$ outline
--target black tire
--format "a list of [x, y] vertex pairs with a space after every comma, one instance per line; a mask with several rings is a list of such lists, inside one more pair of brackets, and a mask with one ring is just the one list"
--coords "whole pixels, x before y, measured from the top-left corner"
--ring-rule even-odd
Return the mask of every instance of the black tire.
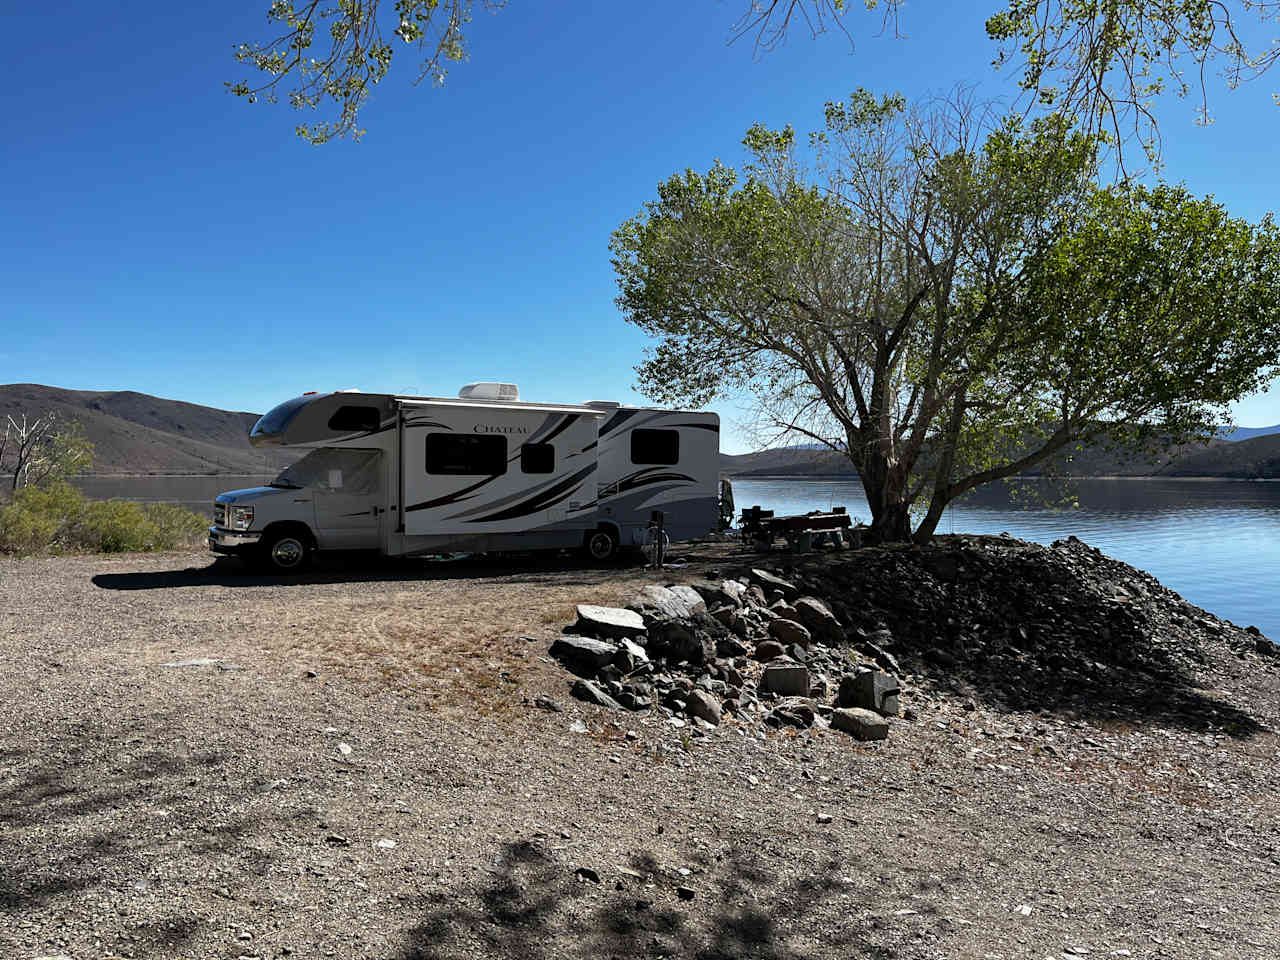
[[618, 536], [611, 528], [601, 527], [588, 535], [584, 543], [584, 549], [587, 556], [592, 562], [599, 564], [608, 563], [617, 557], [619, 545]]
[[285, 575], [295, 574], [307, 569], [312, 559], [312, 548], [309, 538], [298, 530], [286, 529], [270, 533], [264, 538], [260, 546], [258, 556], [258, 566], [271, 573]]

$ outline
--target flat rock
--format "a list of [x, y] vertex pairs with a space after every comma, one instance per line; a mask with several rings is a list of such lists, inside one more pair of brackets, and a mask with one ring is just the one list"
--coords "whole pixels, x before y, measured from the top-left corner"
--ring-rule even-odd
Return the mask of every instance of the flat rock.
[[799, 590], [791, 583], [767, 571], [759, 569], [750, 569], [750, 579], [763, 590], [766, 596], [770, 590], [779, 590], [788, 601], [799, 598]]
[[859, 741], [880, 740], [888, 738], [889, 722], [873, 711], [854, 707], [834, 709], [829, 720], [832, 727], [850, 734]]
[[670, 588], [657, 585], [646, 585], [629, 601], [627, 609], [649, 622], [657, 622], [692, 619], [695, 613], [706, 610], [706, 605], [701, 596], [690, 587]]
[[632, 610], [588, 604], [578, 604], [576, 608], [578, 620], [573, 629], [578, 633], [596, 637], [616, 639], [645, 637], [646, 633], [644, 621], [640, 615]]
[[553, 642], [549, 650], [550, 655], [558, 659], [597, 669], [611, 662], [617, 656], [619, 649], [618, 644], [589, 637], [567, 634], [559, 637]]
[[769, 632], [774, 638], [785, 645], [795, 644], [806, 648], [812, 643], [812, 636], [809, 630], [798, 622], [780, 617], [769, 622]]
[[613, 709], [623, 710], [625, 708], [621, 704], [598, 685], [591, 681], [579, 679], [573, 685], [571, 692], [574, 697], [589, 703]]

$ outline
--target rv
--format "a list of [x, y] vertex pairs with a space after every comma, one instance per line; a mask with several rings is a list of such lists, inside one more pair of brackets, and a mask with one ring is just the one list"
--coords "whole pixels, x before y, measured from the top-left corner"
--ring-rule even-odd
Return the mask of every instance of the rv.
[[522, 402], [514, 384], [480, 383], [465, 386], [456, 398], [415, 397], [347, 391], [305, 394], [280, 404], [257, 421], [248, 438], [254, 446], [287, 448], [306, 453], [265, 486], [223, 493], [216, 498], [208, 548], [217, 554], [232, 554], [282, 574], [305, 568], [317, 550], [377, 550], [388, 556], [581, 548], [596, 562], [610, 561], [621, 548], [644, 546], [655, 518], [671, 540], [690, 539], [714, 530], [718, 521], [719, 421], [714, 413], [660, 410], [597, 401], [581, 405]]

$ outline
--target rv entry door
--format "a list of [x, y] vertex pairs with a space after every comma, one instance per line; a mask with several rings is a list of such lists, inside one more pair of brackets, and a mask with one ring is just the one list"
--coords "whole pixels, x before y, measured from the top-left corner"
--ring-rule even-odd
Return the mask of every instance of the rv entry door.
[[323, 549], [374, 549], [380, 546], [380, 523], [385, 513], [384, 509], [382, 453], [378, 450], [340, 449], [330, 448], [322, 470], [318, 471], [313, 487], [317, 540]]

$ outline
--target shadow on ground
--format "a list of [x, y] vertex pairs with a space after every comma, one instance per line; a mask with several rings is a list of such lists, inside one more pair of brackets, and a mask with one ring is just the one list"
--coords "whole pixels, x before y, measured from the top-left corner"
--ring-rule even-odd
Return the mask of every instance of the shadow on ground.
[[[192, 750], [179, 737], [166, 742], [131, 740], [119, 729], [110, 737], [94, 724], [79, 722], [51, 732], [48, 740], [29, 752], [7, 751], [0, 758], [5, 775], [0, 791], [0, 921], [28, 918], [36, 911], [75, 912], [86, 926], [95, 902], [101, 904], [101, 923], [93, 927], [103, 946], [133, 957], [170, 956], [194, 937], [199, 926], [190, 913], [159, 918], [153, 917], [147, 900], [157, 890], [202, 881], [211, 857], [241, 858], [257, 838], [272, 836], [294, 817], [266, 805], [251, 804], [247, 811], [210, 803], [190, 786], [205, 779], [227, 783], [227, 769], [237, 765], [219, 752]], [[254, 856], [272, 858], [270, 853], [253, 850]], [[138, 922], [128, 921], [136, 909]]]
[[[661, 869], [652, 854], [643, 851], [629, 856], [625, 873], [615, 869], [587, 878], [536, 842], [506, 844], [497, 865], [485, 882], [421, 900], [421, 920], [412, 928], [398, 960], [434, 960], [465, 955], [541, 960], [552, 957], [676, 956], [696, 960], [732, 960], [748, 956], [765, 960], [796, 960], [813, 954], [814, 941], [796, 942], [821, 930], [822, 952], [884, 960], [899, 955], [877, 936], [880, 920], [871, 914], [881, 896], [872, 871], [846, 861], [815, 868], [800, 879], [783, 881], [747, 851], [732, 853], [689, 879]], [[676, 890], [686, 884], [692, 899], [684, 900]]]

